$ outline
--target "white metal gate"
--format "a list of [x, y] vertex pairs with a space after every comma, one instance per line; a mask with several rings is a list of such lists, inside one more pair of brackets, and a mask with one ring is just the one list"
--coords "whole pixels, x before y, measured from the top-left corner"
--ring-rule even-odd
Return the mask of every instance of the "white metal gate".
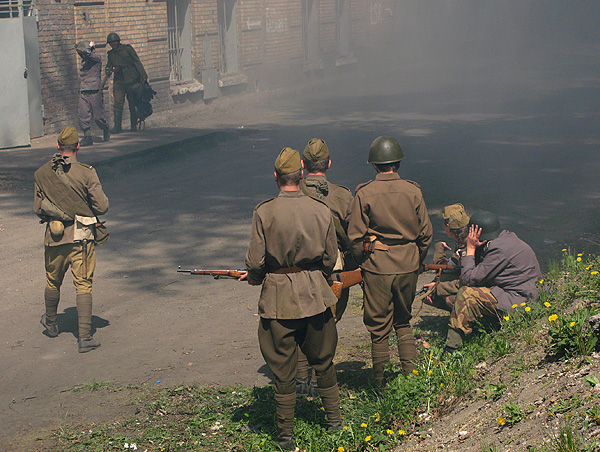
[[43, 135], [40, 74], [37, 35], [37, 24], [33, 0], [0, 0], [0, 40], [3, 48], [0, 54], [0, 109], [4, 114], [0, 115], [0, 148], [27, 146], [31, 143], [29, 138]]

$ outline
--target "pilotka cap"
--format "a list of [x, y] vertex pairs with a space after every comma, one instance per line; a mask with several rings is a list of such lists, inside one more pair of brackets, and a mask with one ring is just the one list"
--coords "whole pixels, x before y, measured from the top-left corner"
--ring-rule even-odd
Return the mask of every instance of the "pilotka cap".
[[469, 224], [470, 218], [466, 213], [463, 204], [458, 203], [444, 207], [442, 212], [442, 216], [444, 220], [448, 225], [450, 229], [458, 229], [466, 226]]
[[310, 161], [315, 162], [326, 160], [330, 158], [330, 154], [327, 145], [324, 140], [317, 138], [312, 138], [308, 143], [304, 150], [303, 154], [303, 158]]
[[292, 173], [301, 169], [301, 164], [299, 152], [289, 147], [285, 147], [279, 154], [275, 162], [275, 169], [278, 173], [283, 175]]
[[58, 137], [58, 143], [61, 145], [73, 145], [78, 143], [79, 139], [77, 130], [73, 127], [67, 125], [60, 133]]

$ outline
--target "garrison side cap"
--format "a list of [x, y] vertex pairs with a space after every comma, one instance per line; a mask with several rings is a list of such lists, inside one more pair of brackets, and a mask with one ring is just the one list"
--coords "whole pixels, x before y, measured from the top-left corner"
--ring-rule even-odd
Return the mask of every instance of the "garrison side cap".
[[308, 143], [304, 150], [303, 154], [303, 158], [310, 161], [315, 162], [326, 160], [330, 158], [330, 153], [327, 145], [324, 140], [317, 138], [312, 138]]
[[454, 229], [458, 229], [466, 226], [469, 224], [470, 218], [466, 213], [463, 204], [458, 203], [447, 206], [445, 206], [442, 211], [442, 216], [449, 228]]
[[284, 147], [280, 152], [275, 162], [275, 169], [279, 174], [283, 175], [292, 173], [297, 171], [301, 169], [301, 162], [299, 152], [289, 147]]

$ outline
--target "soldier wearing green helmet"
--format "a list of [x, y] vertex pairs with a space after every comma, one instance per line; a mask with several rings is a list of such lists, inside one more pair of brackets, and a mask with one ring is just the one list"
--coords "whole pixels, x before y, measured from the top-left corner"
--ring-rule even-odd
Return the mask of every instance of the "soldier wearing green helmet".
[[148, 80], [148, 76], [136, 52], [130, 44], [121, 44], [119, 34], [112, 32], [107, 35], [107, 43], [112, 48], [107, 53], [108, 59], [105, 71], [107, 78], [114, 74], [113, 84], [114, 112], [114, 117], [115, 125], [111, 132], [116, 134], [122, 132], [122, 119], [125, 97], [127, 98], [130, 114], [131, 131], [137, 131], [137, 118], [135, 106], [136, 101], [135, 90], [140, 84], [146, 84]]
[[416, 183], [401, 179], [397, 171], [404, 156], [399, 144], [393, 137], [380, 136], [371, 143], [368, 162], [374, 165], [377, 172], [376, 179], [358, 187], [352, 205], [348, 229], [348, 236], [353, 257], [360, 264], [363, 276], [364, 306], [364, 322], [371, 335], [373, 370], [376, 384], [384, 385], [384, 369], [390, 360], [389, 349], [389, 339], [392, 329], [396, 331], [401, 370], [405, 375], [415, 369], [416, 348], [413, 334], [410, 327], [411, 309], [416, 290], [418, 270], [425, 257], [432, 240], [432, 227], [420, 188]]
[[536, 284], [541, 276], [541, 270], [534, 251], [514, 233], [503, 229], [496, 214], [488, 212], [477, 212], [471, 216], [467, 241], [466, 255], [461, 259], [461, 280], [463, 285], [458, 292], [450, 316], [450, 321], [446, 345], [446, 352], [452, 352], [461, 347], [464, 337], [472, 332], [473, 323], [484, 317], [498, 318], [530, 301], [537, 302], [538, 296]]

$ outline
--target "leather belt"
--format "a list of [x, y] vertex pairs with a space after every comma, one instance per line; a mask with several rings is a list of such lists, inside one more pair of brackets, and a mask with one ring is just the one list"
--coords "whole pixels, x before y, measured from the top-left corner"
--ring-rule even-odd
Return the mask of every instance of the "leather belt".
[[305, 270], [297, 266], [293, 266], [289, 267], [280, 268], [272, 272], [272, 273], [277, 274], [283, 274], [296, 273], [300, 272], [305, 271]]

